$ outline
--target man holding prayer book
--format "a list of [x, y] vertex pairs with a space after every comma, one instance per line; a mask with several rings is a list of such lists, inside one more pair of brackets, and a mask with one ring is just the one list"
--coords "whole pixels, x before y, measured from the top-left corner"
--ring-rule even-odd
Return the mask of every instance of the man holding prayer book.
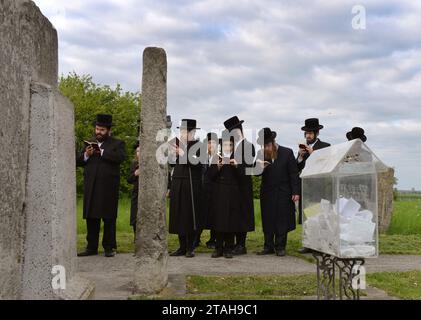
[[116, 239], [116, 224], [118, 205], [120, 178], [120, 165], [125, 159], [125, 142], [111, 137], [112, 116], [105, 114], [98, 114], [95, 126], [95, 139], [92, 141], [84, 141], [85, 145], [84, 149], [77, 155], [77, 166], [84, 167], [84, 185], [83, 216], [87, 224], [87, 245], [86, 250], [78, 254], [78, 256], [85, 256], [96, 255], [98, 252], [99, 236], [101, 223], [102, 218], [104, 225], [104, 230], [102, 244], [106, 257], [114, 257], [117, 246]]

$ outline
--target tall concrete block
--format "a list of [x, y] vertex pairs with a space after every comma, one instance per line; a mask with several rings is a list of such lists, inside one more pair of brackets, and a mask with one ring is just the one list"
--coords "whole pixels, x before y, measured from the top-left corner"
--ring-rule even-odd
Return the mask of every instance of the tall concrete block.
[[[77, 299], [85, 297], [92, 289], [88, 282], [83, 283], [75, 276], [76, 272], [76, 177], [75, 168], [74, 111], [73, 105], [52, 87], [41, 83], [32, 83], [31, 88], [31, 103], [29, 139], [29, 155], [27, 181], [26, 186], [25, 231], [22, 299]], [[65, 289], [53, 289], [52, 282], [52, 272], [54, 266], [64, 267], [66, 284]]]
[[[60, 197], [74, 201], [74, 185], [70, 178], [74, 173], [74, 168], [67, 167], [74, 156], [73, 121], [64, 129], [53, 125], [62, 117], [69, 121], [73, 115], [73, 109], [57, 95], [57, 81], [58, 77], [57, 32], [32, 1], [26, 0], [1, 0], [0, 5], [0, 97], [1, 104], [0, 131], [1, 146], [0, 161], [0, 233], [0, 299], [43, 298], [59, 298], [59, 293], [46, 290], [46, 282], [51, 286], [51, 264], [64, 264], [68, 269], [68, 288], [72, 288], [71, 281], [82, 283], [72, 273], [74, 269], [74, 254], [75, 239], [68, 234], [76, 230], [74, 204], [65, 201], [60, 205]], [[34, 170], [37, 166], [50, 168], [48, 176], [42, 178], [51, 179], [49, 184], [37, 185], [33, 179], [37, 175]], [[55, 157], [51, 154], [52, 136], [62, 142], [57, 145]], [[50, 191], [48, 200], [56, 199], [50, 203], [39, 204], [39, 199], [44, 199]], [[35, 81], [44, 85], [34, 85], [31, 98], [31, 85]], [[36, 220], [34, 209], [44, 219]], [[53, 245], [54, 241], [61, 241], [65, 246]], [[37, 231], [47, 238], [37, 238]], [[55, 162], [57, 175], [52, 175]], [[63, 177], [67, 184], [65, 187], [60, 181]], [[61, 136], [62, 130], [66, 130], [66, 137]], [[66, 294], [79, 290], [71, 289]], [[61, 166], [64, 159], [66, 167]], [[59, 189], [53, 190], [53, 184]], [[48, 151], [44, 146], [49, 146]], [[62, 236], [65, 240], [59, 240]]]
[[144, 49], [143, 58], [142, 99], [140, 134], [140, 146], [139, 207], [137, 219], [136, 262], [136, 267], [134, 281], [135, 293], [142, 294], [152, 294], [160, 292], [166, 285], [168, 280], [167, 263], [168, 256], [167, 247], [166, 208], [167, 176], [167, 165], [160, 164], [156, 158], [157, 151], [162, 142], [156, 141], [158, 130], [166, 130], [167, 78], [167, 68], [166, 53], [162, 48], [151, 48]]

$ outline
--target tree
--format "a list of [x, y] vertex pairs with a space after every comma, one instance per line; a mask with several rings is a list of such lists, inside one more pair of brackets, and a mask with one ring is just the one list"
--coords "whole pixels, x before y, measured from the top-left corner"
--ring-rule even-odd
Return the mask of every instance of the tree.
[[[65, 76], [61, 76], [59, 82], [59, 88], [63, 95], [67, 97], [74, 105], [75, 109], [75, 135], [77, 152], [83, 148], [83, 140], [90, 140], [94, 135], [94, 123], [97, 114], [102, 113], [112, 114], [114, 125], [112, 129], [112, 135], [126, 142], [127, 160], [121, 165], [121, 181], [120, 194], [128, 194], [132, 187], [126, 181], [131, 162], [134, 157], [134, 147], [137, 142], [139, 134], [138, 130], [140, 121], [140, 112], [141, 104], [140, 93], [123, 92], [122, 88], [117, 84], [115, 90], [106, 85], [99, 85], [94, 83], [91, 76], [87, 75], [80, 76], [73, 72]], [[77, 189], [79, 195], [83, 192], [83, 179], [82, 168], [77, 168]]]

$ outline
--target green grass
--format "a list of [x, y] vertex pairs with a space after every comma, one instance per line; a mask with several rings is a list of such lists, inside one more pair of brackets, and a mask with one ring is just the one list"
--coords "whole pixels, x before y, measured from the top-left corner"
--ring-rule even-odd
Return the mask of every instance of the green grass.
[[[415, 201], [411, 202], [407, 201], [398, 201], [394, 203], [394, 213], [390, 229], [387, 234], [381, 234], [379, 240], [381, 254], [421, 254], [421, 203]], [[117, 222], [117, 232], [118, 252], [134, 252], [134, 247], [132, 229], [129, 224], [130, 214], [130, 198], [121, 198], [119, 204], [119, 210]], [[247, 246], [250, 253], [256, 252], [262, 248], [263, 242], [263, 238], [259, 200], [255, 200], [255, 216], [256, 228], [254, 232], [248, 234]], [[301, 246], [301, 226], [297, 226], [296, 230], [289, 233], [288, 237], [287, 254], [303, 258], [312, 262], [312, 257], [299, 255], [297, 251]], [[82, 200], [79, 198], [77, 202], [78, 214], [78, 249], [80, 250], [84, 248], [86, 244], [86, 225], [82, 217]], [[178, 239], [176, 235], [168, 234], [168, 242], [169, 252], [178, 248]], [[212, 251], [201, 245], [197, 250], [198, 253], [209, 253]], [[202, 243], [206, 242], [209, 237], [209, 231], [204, 231], [202, 238]]]
[[[316, 297], [317, 280], [314, 274], [308, 275], [301, 275], [287, 276], [283, 275], [253, 276], [187, 276], [186, 281], [187, 287], [187, 291], [185, 295], [180, 296], [169, 294], [148, 297], [144, 296], [133, 296], [130, 298], [139, 300], [144, 299], [215, 300], [295, 300]], [[390, 296], [408, 300], [421, 300], [421, 271], [410, 271], [408, 272], [386, 272], [367, 274], [367, 284], [372, 287], [375, 287], [384, 291]], [[360, 295], [367, 296], [366, 292], [362, 290]]]
[[394, 213], [392, 217], [391, 225], [387, 233], [395, 235], [397, 234], [402, 235], [412, 235], [416, 234], [421, 235], [421, 201], [394, 201]]
[[407, 300], [421, 300], [421, 271], [410, 271], [408, 272], [386, 272], [370, 274], [367, 275], [367, 283], [371, 286], [376, 287], [386, 292], [388, 295], [396, 297]]

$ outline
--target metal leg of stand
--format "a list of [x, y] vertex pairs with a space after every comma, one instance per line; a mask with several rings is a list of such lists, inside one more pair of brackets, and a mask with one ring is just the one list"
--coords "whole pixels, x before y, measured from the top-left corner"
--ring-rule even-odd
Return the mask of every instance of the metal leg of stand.
[[[360, 269], [359, 267], [364, 265], [365, 259], [361, 258], [357, 258], [347, 259], [336, 258], [335, 263], [339, 270], [339, 294], [341, 301], [345, 297], [350, 300], [359, 300], [360, 298], [359, 277], [360, 273]], [[356, 279], [358, 283], [354, 283]], [[356, 287], [353, 285], [356, 284]]]
[[331, 255], [315, 251], [312, 252], [313, 256], [317, 262], [317, 292], [318, 300], [320, 300], [322, 296], [326, 300], [335, 300], [336, 296], [335, 287], [335, 258]]

